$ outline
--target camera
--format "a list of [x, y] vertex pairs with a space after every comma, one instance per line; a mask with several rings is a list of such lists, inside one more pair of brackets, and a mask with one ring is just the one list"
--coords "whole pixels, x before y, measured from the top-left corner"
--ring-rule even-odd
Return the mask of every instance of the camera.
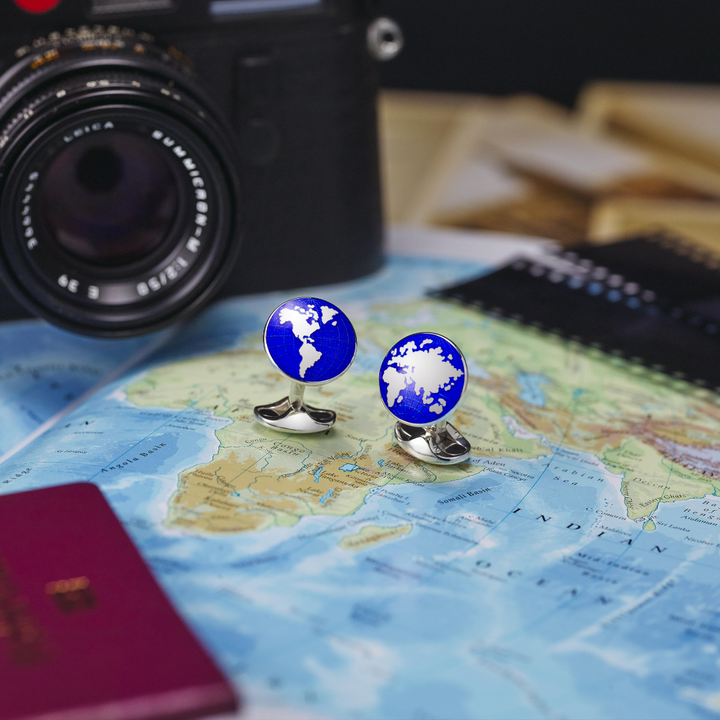
[[[378, 75], [367, 37], [379, 31], [367, 0], [6, 0], [0, 32], [0, 273], [8, 296], [0, 298], [2, 318], [19, 317], [22, 308], [70, 331], [99, 336], [126, 336], [149, 332], [189, 316], [212, 297], [352, 280], [381, 266], [382, 226], [375, 105]], [[375, 57], [398, 41], [381, 26]]]

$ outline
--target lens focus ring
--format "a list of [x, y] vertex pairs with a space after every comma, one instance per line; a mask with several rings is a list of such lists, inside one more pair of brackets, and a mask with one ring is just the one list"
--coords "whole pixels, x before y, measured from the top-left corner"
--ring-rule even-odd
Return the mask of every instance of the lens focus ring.
[[110, 56], [100, 50], [97, 55], [76, 57], [71, 53], [36, 85], [26, 80], [16, 83], [15, 102], [0, 105], [0, 175], [5, 178], [0, 189], [0, 270], [11, 289], [26, 306], [56, 323], [83, 333], [118, 335], [150, 331], [188, 313], [205, 301], [230, 267], [237, 251], [237, 182], [233, 169], [234, 150], [227, 130], [208, 106], [199, 101], [187, 79], [170, 68], [165, 79], [157, 65], [115, 51]]

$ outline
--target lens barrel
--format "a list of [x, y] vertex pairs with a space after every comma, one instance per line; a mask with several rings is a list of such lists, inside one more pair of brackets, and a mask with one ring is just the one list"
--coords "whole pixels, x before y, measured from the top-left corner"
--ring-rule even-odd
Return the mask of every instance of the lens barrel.
[[128, 30], [95, 28], [53, 34], [23, 55], [0, 79], [0, 275], [11, 291], [27, 309], [67, 329], [90, 335], [121, 336], [151, 332], [190, 314], [212, 295], [234, 265], [239, 247], [240, 190], [236, 172], [237, 161], [231, 133], [195, 81], [183, 57], [157, 49], [149, 36]]

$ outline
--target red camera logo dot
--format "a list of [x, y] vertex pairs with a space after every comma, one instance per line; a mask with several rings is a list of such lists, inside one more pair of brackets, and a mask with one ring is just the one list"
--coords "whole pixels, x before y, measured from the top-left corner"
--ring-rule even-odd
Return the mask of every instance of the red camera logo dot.
[[23, 10], [27, 12], [36, 14], [48, 12], [58, 5], [61, 0], [14, 0], [15, 4]]

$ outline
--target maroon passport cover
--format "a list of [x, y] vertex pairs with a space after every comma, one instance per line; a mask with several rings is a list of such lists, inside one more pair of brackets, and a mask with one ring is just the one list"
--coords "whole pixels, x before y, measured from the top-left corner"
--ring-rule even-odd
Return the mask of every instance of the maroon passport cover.
[[155, 718], [189, 719], [235, 710], [238, 705], [232, 688], [173, 609], [98, 488], [88, 482], [0, 496], [0, 720], [141, 720]]

